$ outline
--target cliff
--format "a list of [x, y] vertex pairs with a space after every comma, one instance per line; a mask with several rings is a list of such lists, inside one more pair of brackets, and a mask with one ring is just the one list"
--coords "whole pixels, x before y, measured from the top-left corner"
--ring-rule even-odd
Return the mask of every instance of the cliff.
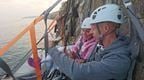
[[[74, 38], [78, 36], [80, 32], [80, 26], [84, 18], [89, 17], [92, 12], [95, 9], [99, 6], [106, 3], [111, 2], [113, 2], [121, 5], [122, 7], [123, 5], [122, 0], [69, 0], [65, 2], [64, 2], [61, 8], [59, 13], [62, 18], [57, 22], [61, 24], [58, 24], [59, 28], [58, 30], [61, 30], [58, 33], [64, 38], [65, 42], [71, 40], [72, 37], [74, 37]], [[142, 50], [142, 54], [141, 52], [138, 58], [139, 58], [139, 59], [137, 63], [137, 65], [135, 69], [135, 72], [133, 78], [134, 76], [134, 80], [143, 80], [144, 78], [144, 64], [143, 66], [144, 62], [144, 55]], [[144, 0], [132, 0], [132, 1], [134, 5], [134, 7], [137, 13], [137, 16], [138, 14], [140, 19], [141, 17], [141, 21], [143, 21], [144, 15], [144, 8], [142, 7], [144, 7], [143, 3], [144, 5]], [[144, 49], [142, 44], [141, 48]]]

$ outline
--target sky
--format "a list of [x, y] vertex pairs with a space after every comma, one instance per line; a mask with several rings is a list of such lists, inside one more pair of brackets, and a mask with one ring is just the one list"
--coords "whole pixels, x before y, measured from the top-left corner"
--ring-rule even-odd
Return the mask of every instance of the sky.
[[[22, 17], [33, 16], [37, 16], [39, 15], [45, 10], [49, 7], [55, 2], [58, 0], [0, 0], [0, 25], [3, 25], [8, 22], [14, 22], [22, 18]], [[54, 11], [58, 10], [61, 5], [60, 4], [52, 11]], [[63, 0], [61, 1], [65, 1], [67, 0]]]
[[[0, 42], [3, 41], [7, 40], [9, 37], [13, 37], [24, 28], [26, 27], [24, 26], [30, 23], [29, 21], [31, 20], [32, 22], [33, 18], [31, 19], [24, 19], [24, 17], [35, 16], [39, 16], [42, 12], [48, 8], [58, 0], [0, 0]], [[55, 7], [53, 11], [57, 11], [60, 7], [62, 2], [66, 1], [67, 0], [62, 0], [60, 4]]]

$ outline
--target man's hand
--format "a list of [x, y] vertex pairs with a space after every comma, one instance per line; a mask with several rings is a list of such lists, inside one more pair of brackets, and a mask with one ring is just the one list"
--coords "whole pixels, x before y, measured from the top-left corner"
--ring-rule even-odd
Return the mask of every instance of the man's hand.
[[67, 50], [68, 56], [73, 59], [76, 59], [78, 57], [74, 54], [77, 54], [70, 50]]
[[78, 63], [84, 63], [86, 61], [83, 59], [76, 59], [74, 60]]

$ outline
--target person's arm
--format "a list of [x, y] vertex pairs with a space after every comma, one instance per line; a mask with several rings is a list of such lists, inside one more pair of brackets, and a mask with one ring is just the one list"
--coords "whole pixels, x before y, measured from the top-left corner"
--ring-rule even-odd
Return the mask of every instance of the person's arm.
[[[125, 55], [108, 55], [103, 58], [100, 62], [94, 61], [80, 64], [71, 59], [66, 56], [61, 52], [60, 52], [55, 48], [53, 48], [53, 49], [49, 51], [49, 53], [53, 59], [53, 60], [55, 63], [59, 68], [62, 72], [63, 72], [69, 77], [73, 80], [98, 80], [96, 79], [101, 80], [106, 80], [116, 78], [119, 80], [122, 80], [117, 78], [124, 78], [126, 76], [130, 61]], [[117, 53], [119, 53], [118, 51]]]

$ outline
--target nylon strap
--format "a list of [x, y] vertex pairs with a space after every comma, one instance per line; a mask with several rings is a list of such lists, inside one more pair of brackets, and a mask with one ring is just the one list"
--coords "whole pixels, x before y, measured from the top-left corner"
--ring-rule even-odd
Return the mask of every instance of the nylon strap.
[[137, 17], [134, 11], [134, 10], [131, 0], [123, 0], [123, 3], [127, 11], [130, 18], [131, 18], [131, 24], [132, 22], [131, 27], [131, 28], [133, 32], [133, 36], [132, 34], [133, 38], [131, 39], [130, 48], [131, 52], [131, 56], [130, 56], [132, 61], [131, 64], [130, 68], [128, 73], [127, 80], [132, 80], [133, 78], [133, 72], [135, 67], [136, 59], [139, 53], [139, 49], [138, 38], [139, 37], [143, 43], [144, 41], [144, 34], [143, 36], [144, 30], [142, 26], [144, 26], [142, 24]]
[[37, 80], [42, 80], [41, 72], [40, 68], [40, 64], [38, 56], [37, 47], [36, 40], [35, 31], [35, 27], [33, 27], [35, 26], [31, 27], [30, 32], [31, 43], [32, 47], [32, 51], [34, 58], [35, 69], [37, 77]]

